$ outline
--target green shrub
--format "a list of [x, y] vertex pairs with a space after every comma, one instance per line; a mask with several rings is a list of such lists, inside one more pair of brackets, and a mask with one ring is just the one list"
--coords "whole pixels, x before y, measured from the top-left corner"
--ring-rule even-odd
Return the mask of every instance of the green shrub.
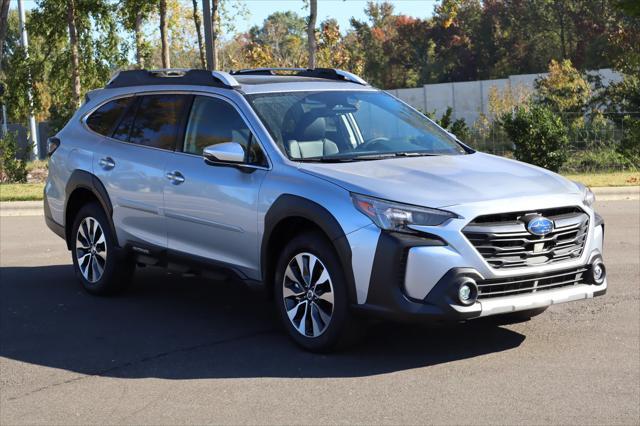
[[591, 173], [597, 172], [624, 171], [636, 171], [637, 167], [624, 155], [619, 152], [613, 147], [606, 147], [594, 150], [574, 152], [570, 155], [567, 161], [562, 167], [562, 172], [566, 174]]
[[622, 138], [618, 147], [618, 152], [627, 158], [636, 168], [640, 168], [640, 119], [629, 117], [625, 117], [623, 121], [624, 131]]
[[26, 162], [21, 159], [17, 159], [18, 149], [17, 138], [14, 133], [9, 132], [0, 139], [0, 182], [7, 183], [21, 183], [26, 182], [27, 177]]
[[465, 121], [462, 117], [452, 122], [452, 115], [453, 111], [452, 107], [448, 107], [439, 120], [435, 116], [435, 111], [430, 112], [426, 112], [425, 115], [432, 119], [440, 126], [453, 134], [462, 141], [468, 141], [470, 134], [470, 130]]
[[559, 116], [553, 112], [547, 107], [539, 105], [533, 105], [528, 109], [521, 106], [516, 109], [513, 114], [506, 113], [500, 118], [500, 122], [515, 146], [514, 155], [516, 159], [557, 172], [567, 159], [568, 143], [567, 130]]

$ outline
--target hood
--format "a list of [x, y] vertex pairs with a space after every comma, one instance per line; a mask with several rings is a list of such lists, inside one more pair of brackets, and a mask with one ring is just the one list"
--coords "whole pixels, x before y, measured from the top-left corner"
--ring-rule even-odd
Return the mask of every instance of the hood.
[[520, 197], [576, 193], [580, 192], [576, 185], [561, 176], [547, 170], [521, 162], [478, 152], [466, 155], [412, 157], [367, 161], [336, 163], [300, 163], [300, 170], [339, 185], [349, 191], [404, 203], [430, 207], [443, 207], [471, 203]]

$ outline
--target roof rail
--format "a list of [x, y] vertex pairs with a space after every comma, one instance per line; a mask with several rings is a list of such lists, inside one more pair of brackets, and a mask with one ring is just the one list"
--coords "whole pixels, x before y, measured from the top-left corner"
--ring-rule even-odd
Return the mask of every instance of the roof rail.
[[369, 85], [365, 80], [354, 74], [343, 70], [331, 68], [315, 68], [311, 69], [307, 68], [297, 68], [275, 67], [273, 68], [264, 68], [244, 69], [230, 72], [233, 75], [276, 75], [280, 72], [289, 72], [296, 76], [320, 78], [347, 81], [363, 85]]
[[239, 87], [240, 85], [238, 82], [230, 73], [222, 71], [212, 71], [212, 75], [215, 79], [216, 78], [222, 82], [226, 85], [230, 87]]
[[120, 71], [114, 74], [105, 87], [106, 88], [111, 88], [137, 86], [156, 85], [166, 84], [171, 85], [203, 85], [220, 87], [235, 88], [240, 86], [236, 79], [226, 72], [216, 71], [210, 71], [198, 69], [189, 69], [173, 68], [171, 69], [139, 70], [132, 70]]

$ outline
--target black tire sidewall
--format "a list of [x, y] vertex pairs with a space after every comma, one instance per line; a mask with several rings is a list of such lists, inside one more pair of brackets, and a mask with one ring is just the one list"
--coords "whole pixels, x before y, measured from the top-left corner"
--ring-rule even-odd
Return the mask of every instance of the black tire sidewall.
[[[316, 233], [306, 233], [293, 238], [286, 246], [279, 258], [276, 268], [274, 286], [274, 295], [279, 316], [287, 332], [296, 343], [308, 350], [318, 352], [325, 352], [330, 350], [340, 343], [346, 331], [350, 318], [347, 288], [342, 266], [331, 243], [324, 237]], [[282, 283], [284, 278], [284, 273], [289, 262], [294, 256], [303, 252], [310, 253], [318, 257], [327, 269], [332, 281], [334, 296], [334, 304], [332, 317], [327, 329], [319, 337], [307, 337], [300, 334], [291, 323], [288, 317], [284, 303]]]
[[[111, 294], [121, 289], [126, 283], [124, 279], [126, 274], [117, 273], [122, 272], [129, 267], [125, 264], [118, 265], [118, 255], [117, 248], [115, 244], [115, 237], [112, 232], [111, 224], [103, 210], [97, 203], [89, 203], [81, 208], [74, 221], [71, 235], [72, 241], [72, 256], [75, 274], [82, 284], [83, 288], [90, 293], [104, 295]], [[79, 267], [75, 247], [78, 229], [83, 220], [88, 217], [92, 217], [98, 222], [103, 231], [106, 243], [107, 251], [107, 258], [103, 273], [99, 280], [93, 283], [85, 279]], [[122, 268], [124, 270], [118, 271], [118, 268]]]

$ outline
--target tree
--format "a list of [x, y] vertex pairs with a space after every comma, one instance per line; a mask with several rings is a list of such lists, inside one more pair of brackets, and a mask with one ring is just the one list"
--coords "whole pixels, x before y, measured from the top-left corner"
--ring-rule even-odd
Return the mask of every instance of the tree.
[[218, 52], [219, 48], [218, 43], [219, 28], [220, 14], [220, 0], [212, 0], [212, 11], [211, 15], [212, 21], [212, 38], [213, 60], [212, 69], [217, 70], [219, 61], [218, 58]]
[[168, 35], [167, 8], [167, 0], [160, 0], [159, 7], [160, 28], [161, 40], [161, 52], [162, 68], [171, 68]]
[[122, 0], [120, 6], [120, 12], [123, 18], [123, 24], [126, 30], [133, 31], [134, 35], [135, 52], [137, 68], [145, 68], [150, 59], [150, 48], [144, 37], [143, 30], [143, 26], [158, 6], [157, 1], [139, 0]]
[[536, 102], [548, 106], [552, 111], [563, 114], [570, 113], [582, 113], [587, 106], [591, 95], [591, 90], [589, 84], [579, 71], [574, 68], [570, 60], [566, 60], [559, 62], [552, 60], [549, 65], [548, 76], [536, 80], [535, 85], [537, 93], [535, 97]]
[[9, 10], [10, 0], [1, 0], [0, 7], [0, 72], [2, 69], [2, 63], [4, 48], [4, 43], [6, 38], [8, 26], [8, 14]]
[[317, 0], [309, 0], [309, 5], [310, 11], [307, 24], [308, 53], [308, 68], [316, 68], [316, 29], [317, 7]]
[[71, 62], [72, 96], [73, 106], [77, 109], [81, 103], [81, 91], [80, 70], [78, 46], [78, 37], [75, 20], [76, 18], [76, 13], [75, 0], [68, 0], [67, 9], [67, 22], [69, 35], [69, 39]]
[[193, 17], [194, 23], [196, 30], [198, 45], [200, 60], [202, 69], [206, 69], [205, 52], [204, 53], [203, 39], [201, 27], [201, 20], [199, 14], [199, 8], [197, 0], [192, 0], [193, 8]]

